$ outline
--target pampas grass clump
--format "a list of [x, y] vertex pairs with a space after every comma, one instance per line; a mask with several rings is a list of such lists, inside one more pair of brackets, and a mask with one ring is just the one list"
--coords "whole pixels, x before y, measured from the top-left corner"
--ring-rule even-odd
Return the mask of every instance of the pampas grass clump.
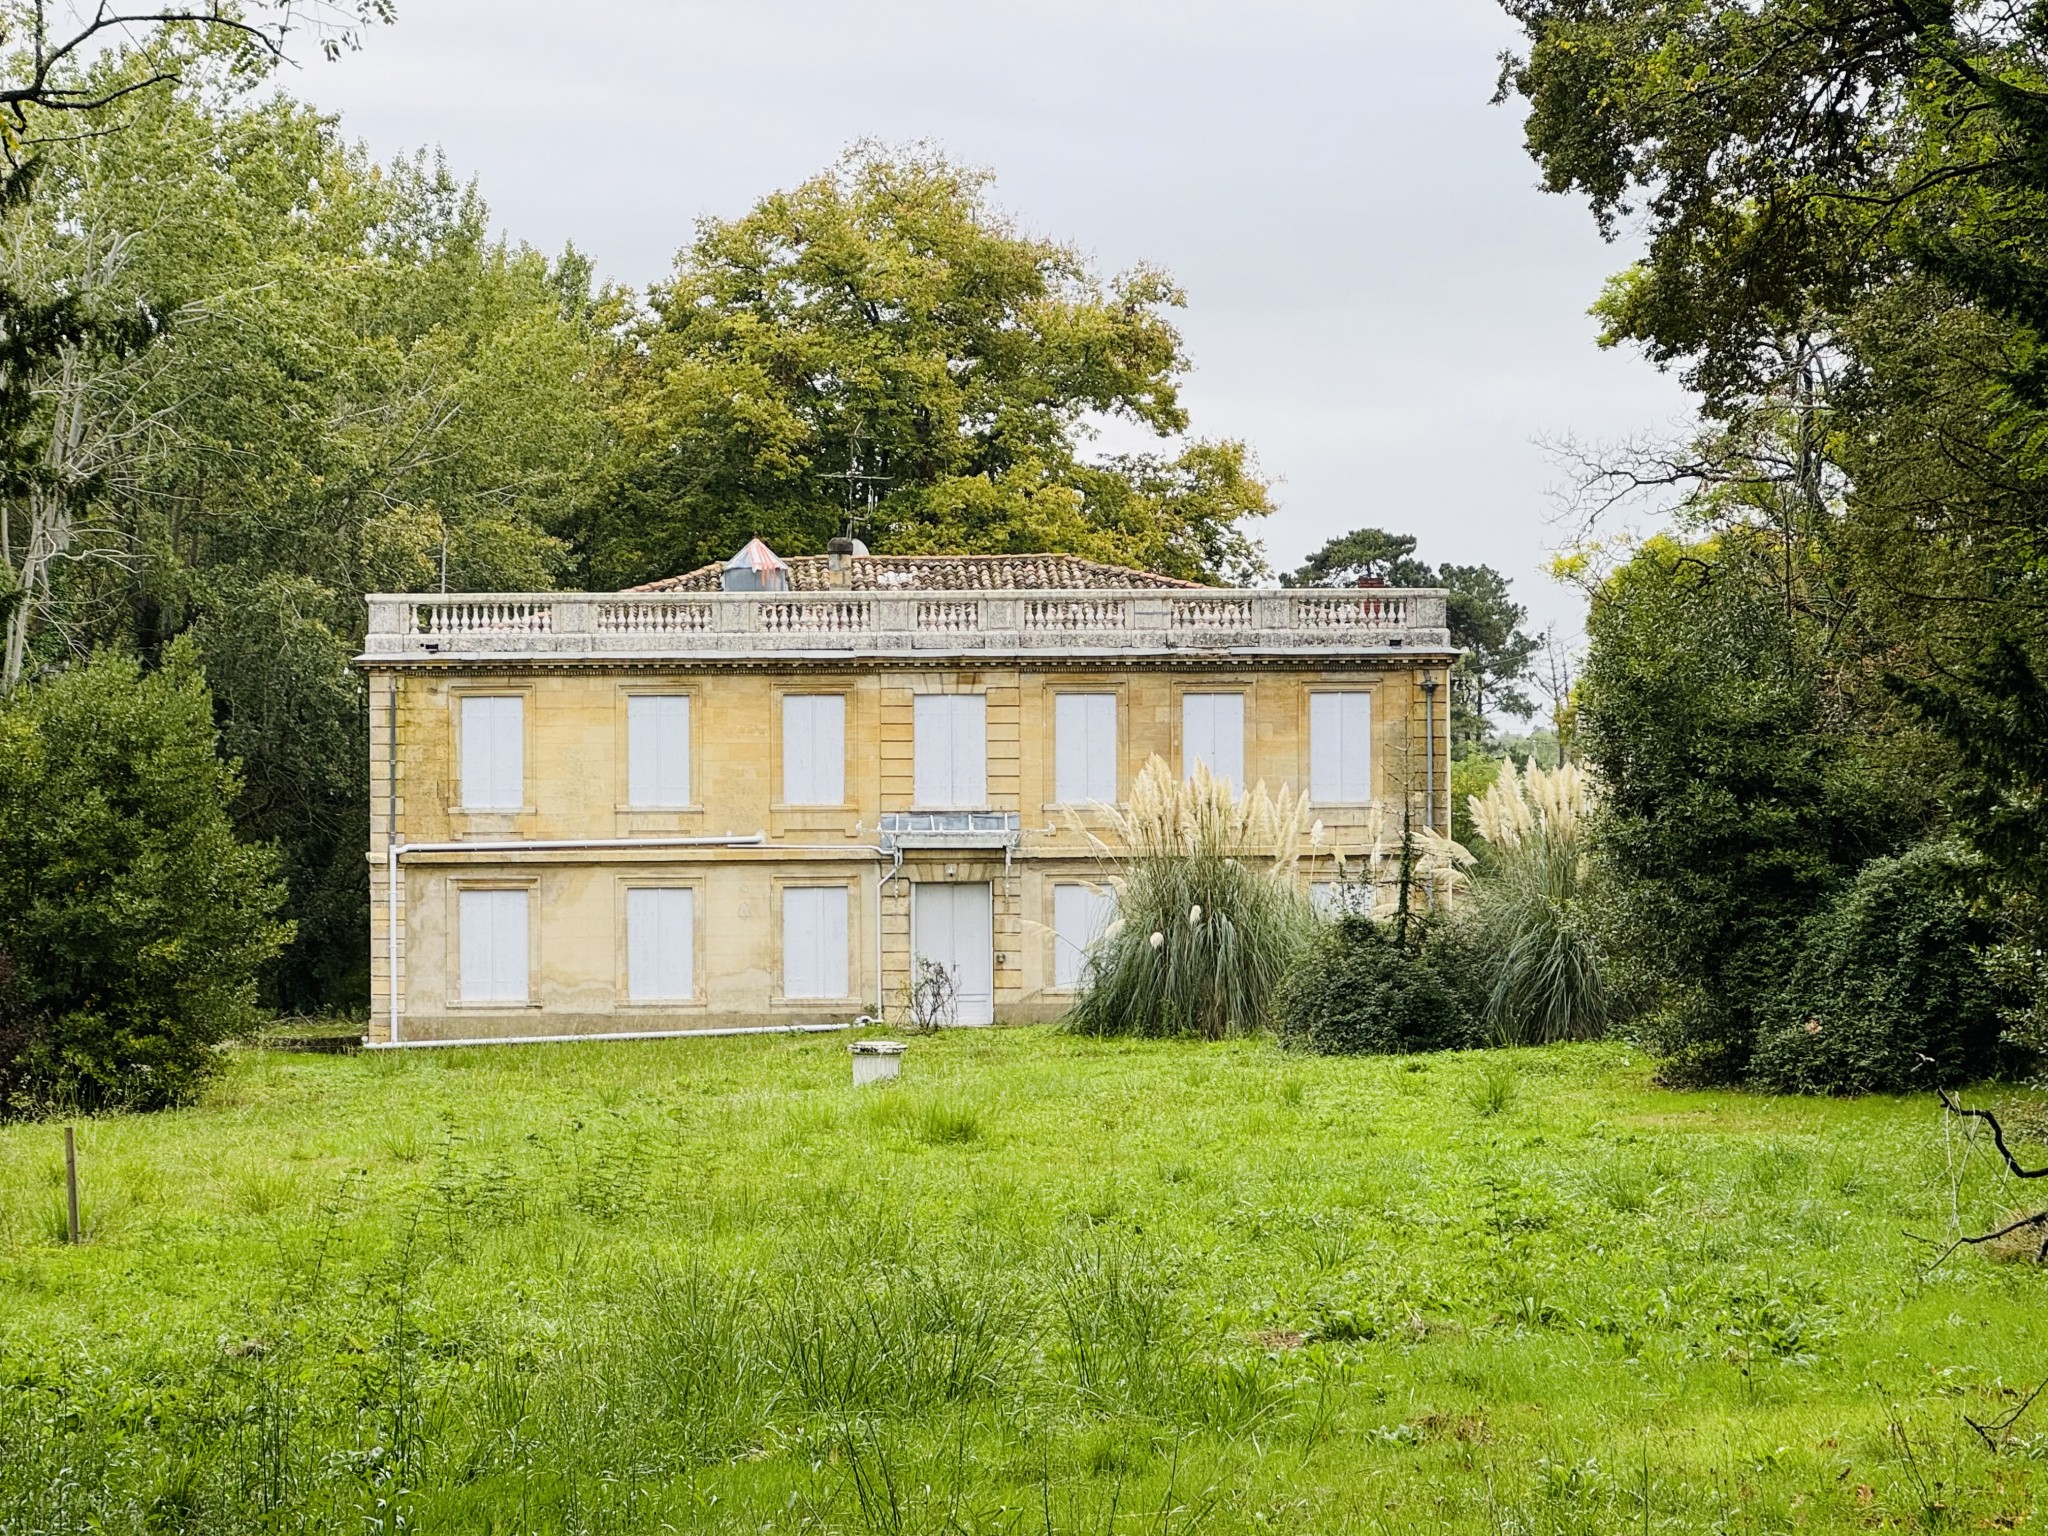
[[1225, 1038], [1260, 1030], [1269, 1023], [1276, 991], [1315, 921], [1292, 876], [1304, 824], [1305, 795], [1269, 795], [1262, 782], [1243, 795], [1201, 766], [1185, 781], [1155, 756], [1136, 778], [1126, 808], [1103, 807], [1116, 842], [1092, 838], [1112, 863], [1118, 917], [1092, 950], [1070, 1026], [1081, 1034]]
[[1603, 1033], [1607, 1018], [1607, 992], [1583, 897], [1589, 880], [1584, 834], [1592, 807], [1591, 783], [1582, 770], [1568, 762], [1548, 771], [1531, 764], [1519, 773], [1505, 768], [1485, 795], [1469, 800], [1475, 827], [1496, 852], [1495, 865], [1476, 887], [1477, 916], [1498, 965], [1487, 1011], [1488, 1026], [1501, 1044], [1530, 1044], [1594, 1038]]

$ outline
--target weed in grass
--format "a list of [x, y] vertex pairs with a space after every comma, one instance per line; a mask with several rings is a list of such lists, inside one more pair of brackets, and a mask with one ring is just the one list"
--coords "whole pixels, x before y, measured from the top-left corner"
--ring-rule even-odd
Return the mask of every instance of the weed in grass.
[[919, 1111], [913, 1124], [913, 1131], [918, 1140], [929, 1146], [953, 1146], [979, 1141], [983, 1134], [980, 1113], [971, 1107], [945, 1104], [934, 1101], [926, 1103]]
[[425, 1155], [426, 1141], [416, 1123], [404, 1121], [386, 1126], [380, 1134], [379, 1145], [385, 1157], [395, 1162], [408, 1165], [417, 1162]]
[[1280, 1414], [1292, 1400], [1292, 1387], [1277, 1372], [1269, 1355], [1262, 1353], [1204, 1363], [1189, 1374], [1190, 1379], [1182, 1383], [1181, 1390], [1193, 1397], [1196, 1418], [1227, 1440], [1253, 1433]]
[[1463, 1095], [1476, 1114], [1489, 1117], [1503, 1114], [1512, 1107], [1518, 1095], [1520, 1077], [1512, 1063], [1497, 1060], [1487, 1062], [1468, 1084]]
[[934, 1147], [966, 1145], [980, 1140], [984, 1134], [980, 1111], [972, 1106], [932, 1098], [894, 1093], [880, 1096], [868, 1109], [867, 1117], [872, 1124], [903, 1130], [917, 1143]]
[[1637, 1214], [1648, 1210], [1668, 1191], [1671, 1172], [1657, 1149], [1645, 1152], [1633, 1147], [1615, 1147], [1591, 1167], [1586, 1180], [1591, 1192], [1616, 1212], [1624, 1214]]
[[69, 1213], [67, 1200], [61, 1196], [53, 1200], [46, 1200], [42, 1206], [43, 1216], [40, 1226], [41, 1235], [45, 1241], [60, 1245], [69, 1243]]
[[1304, 1102], [1305, 1086], [1299, 1078], [1288, 1078], [1282, 1082], [1279, 1088], [1279, 1096], [1282, 1102], [1290, 1106], [1298, 1107]]
[[1350, 1261], [1354, 1252], [1351, 1235], [1347, 1230], [1318, 1224], [1304, 1231], [1299, 1238], [1300, 1251], [1308, 1268], [1314, 1273], [1330, 1273], [1342, 1270]]
[[1787, 1193], [1804, 1186], [1814, 1170], [1814, 1159], [1804, 1148], [1777, 1142], [1767, 1142], [1750, 1148], [1741, 1170], [1741, 1181], [1753, 1195], [1771, 1196]]
[[288, 1170], [259, 1169], [243, 1180], [236, 1190], [236, 1204], [243, 1213], [255, 1217], [266, 1217], [296, 1205], [299, 1186], [298, 1178]]

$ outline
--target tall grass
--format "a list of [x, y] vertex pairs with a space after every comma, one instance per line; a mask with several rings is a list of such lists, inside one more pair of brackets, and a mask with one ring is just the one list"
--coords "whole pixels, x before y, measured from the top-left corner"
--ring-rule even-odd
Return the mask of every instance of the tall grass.
[[1269, 795], [1262, 783], [1242, 795], [1201, 766], [1186, 780], [1155, 756], [1137, 776], [1127, 806], [1108, 810], [1114, 842], [1095, 840], [1112, 862], [1118, 917], [1093, 950], [1070, 1024], [1090, 1035], [1185, 1036], [1215, 1040], [1249, 1033], [1267, 1025], [1275, 991], [1311, 932], [1312, 915], [1293, 878], [1304, 822], [1306, 796]]
[[[1919, 1519], [1883, 1436], [1892, 1418], [1955, 1438], [1941, 1473], [1955, 1529], [2009, 1528], [2033, 1506], [2025, 1443], [1983, 1447], [1958, 1420], [1956, 1311], [1967, 1314], [1974, 1397], [2034, 1381], [2039, 1294], [1972, 1252], [1951, 1259], [1939, 1308], [1914, 1291], [1900, 1223], [1938, 1232], [1959, 1198], [1990, 1216], [2006, 1209], [2003, 1171], [1977, 1162], [1960, 1186], [1918, 1103], [1679, 1096], [1650, 1086], [1639, 1058], [1613, 1045], [1523, 1052], [1488, 1090], [1492, 1058], [1427, 1062], [1290, 1057], [1249, 1041], [1188, 1050], [1027, 1030], [948, 1032], [920, 1044], [890, 1091], [850, 1088], [842, 1040], [790, 1037], [230, 1062], [207, 1105], [176, 1117], [105, 1117], [80, 1126], [95, 1240], [75, 1249], [41, 1227], [63, 1160], [55, 1127], [0, 1126], [0, 1531], [12, 1536], [594, 1535], [1016, 1531], [1064, 1536], [1266, 1536], [1367, 1528], [1488, 1536], [1658, 1529], [1860, 1531]], [[925, 1135], [931, 1105], [972, 1109], [983, 1129], [972, 1141]], [[264, 1170], [290, 1170], [295, 1186], [265, 1215], [241, 1196]], [[426, 1153], [381, 1148], [373, 1127], [420, 1124]], [[1872, 1393], [1870, 1360], [1892, 1361], [1895, 1391]], [[1699, 1435], [1663, 1432], [1681, 1396]], [[1615, 1469], [1654, 1480], [1654, 1502], [1638, 1501]]]
[[1608, 1011], [1607, 990], [1585, 907], [1590, 878], [1583, 835], [1591, 808], [1591, 786], [1585, 774], [1570, 762], [1548, 771], [1531, 764], [1520, 772], [1504, 769], [1486, 794], [1469, 801], [1475, 825], [1497, 854], [1493, 867], [1476, 885], [1477, 917], [1498, 965], [1487, 1008], [1488, 1024], [1500, 1044], [1530, 1044], [1595, 1038], [1604, 1031]]

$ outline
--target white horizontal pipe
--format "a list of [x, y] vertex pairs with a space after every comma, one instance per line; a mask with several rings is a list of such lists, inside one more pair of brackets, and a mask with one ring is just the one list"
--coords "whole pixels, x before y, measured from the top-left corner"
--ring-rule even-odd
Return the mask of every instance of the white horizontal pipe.
[[380, 1050], [439, 1047], [464, 1047], [515, 1044], [557, 1044], [706, 1037], [725, 1037], [764, 1034], [843, 1032], [855, 1027], [849, 1023], [827, 1023], [713, 1028], [685, 1030], [618, 1032], [538, 1036], [507, 1036], [444, 1040], [407, 1040], [388, 1042], [365, 1041], [365, 1049]]
[[435, 853], [468, 851], [499, 852], [622, 849], [637, 847], [738, 847], [767, 845], [765, 832], [742, 835], [679, 837], [660, 836], [627, 838], [476, 841], [397, 844], [397, 856], [423, 852]]

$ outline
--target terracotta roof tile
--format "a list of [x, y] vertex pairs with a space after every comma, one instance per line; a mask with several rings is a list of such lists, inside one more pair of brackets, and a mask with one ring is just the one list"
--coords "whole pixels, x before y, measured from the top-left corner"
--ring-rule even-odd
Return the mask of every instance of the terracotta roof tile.
[[[846, 590], [866, 591], [889, 590], [942, 591], [1190, 589], [1201, 584], [1064, 554], [905, 556], [847, 556]], [[827, 556], [785, 557], [791, 591], [833, 591]], [[637, 592], [720, 591], [722, 564], [709, 564], [691, 572], [628, 589]]]

